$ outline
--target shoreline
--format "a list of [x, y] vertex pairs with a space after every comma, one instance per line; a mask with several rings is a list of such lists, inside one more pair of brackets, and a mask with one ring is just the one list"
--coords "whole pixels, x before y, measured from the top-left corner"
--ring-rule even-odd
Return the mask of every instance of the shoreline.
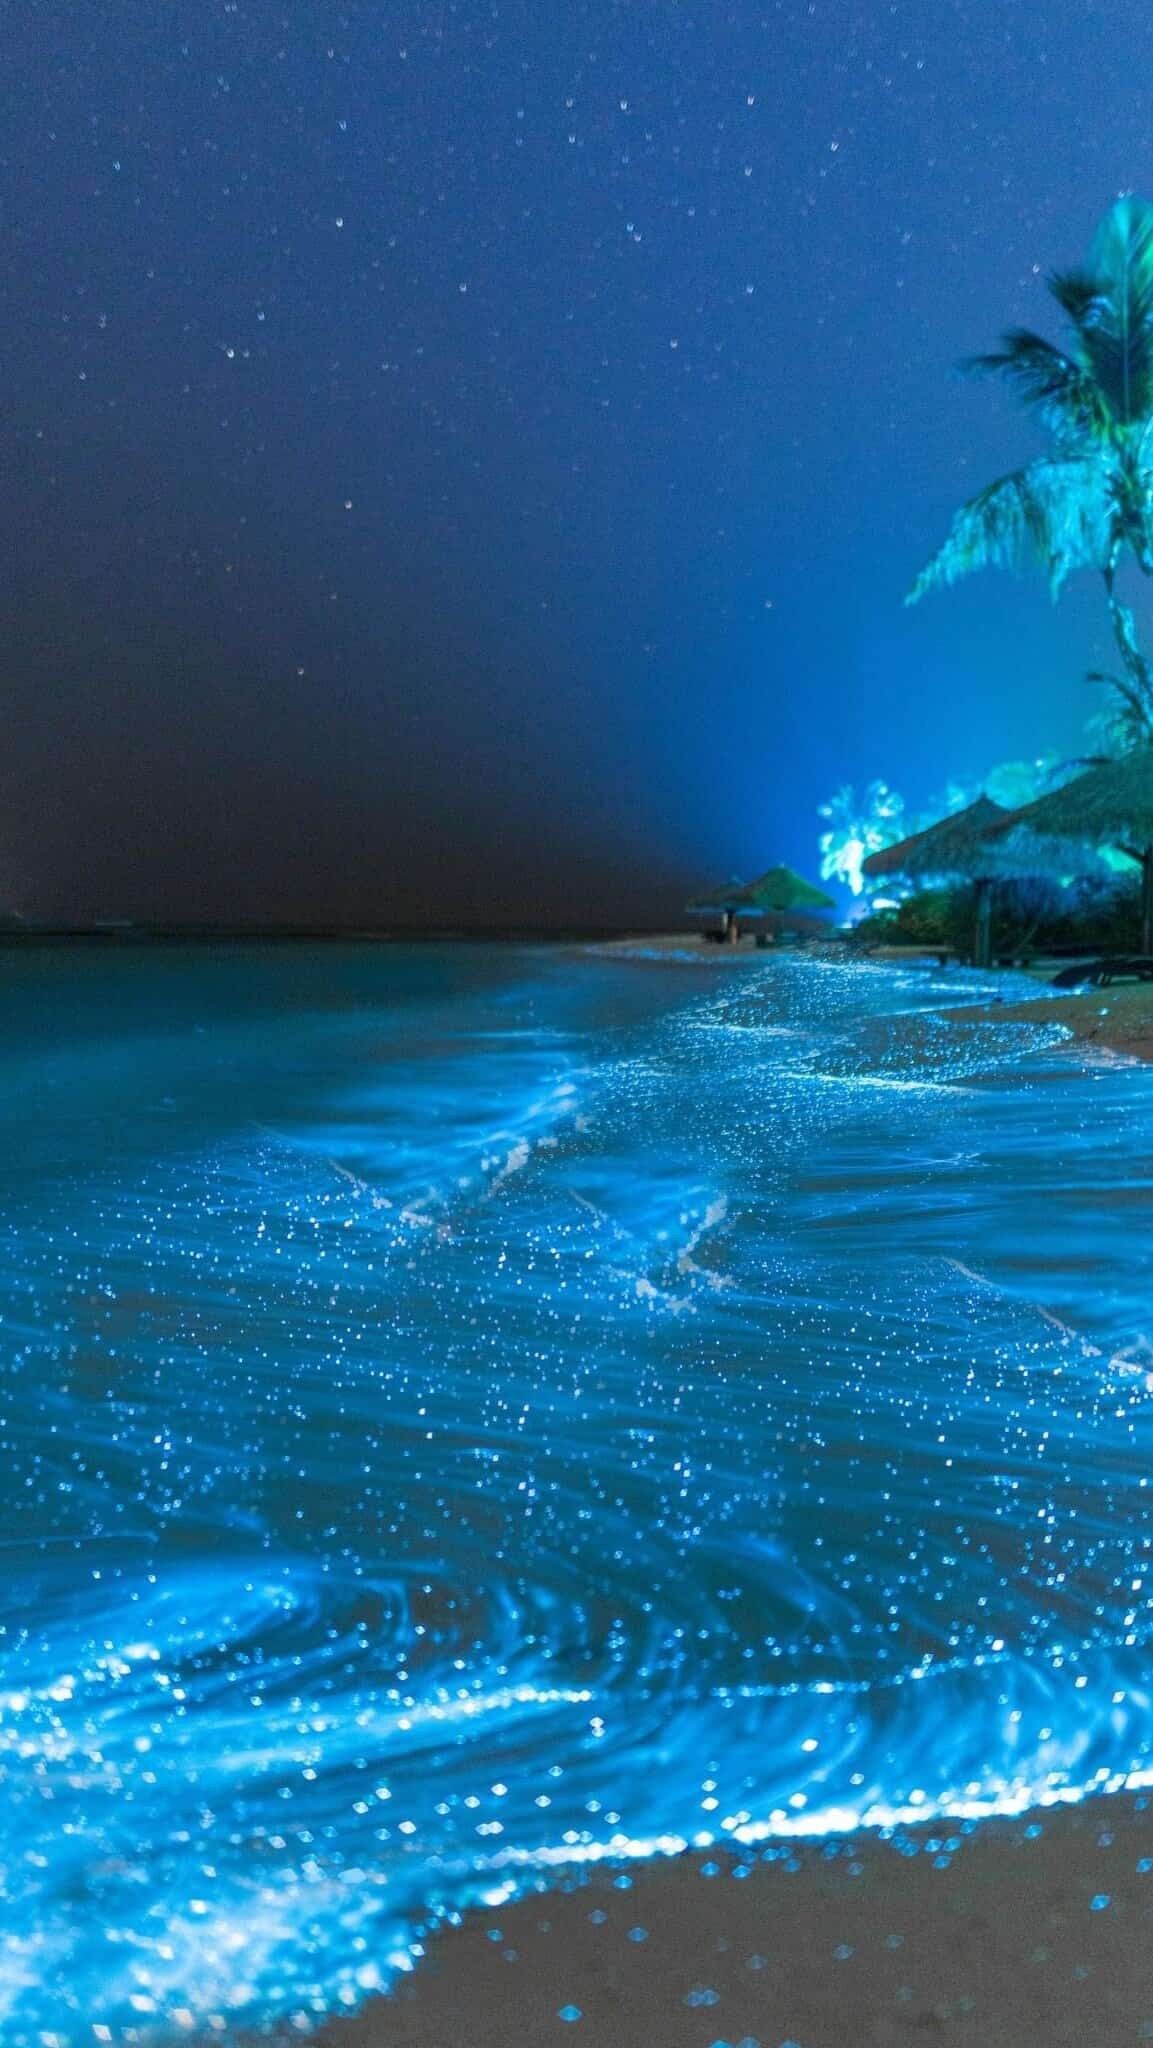
[[1143, 1064], [1153, 1060], [1153, 985], [1129, 983], [1072, 994], [1046, 994], [1009, 1004], [998, 999], [973, 1007], [967, 1006], [944, 1012], [954, 1023], [973, 1017], [983, 1022], [1050, 1022], [1066, 1026], [1071, 1034], [1070, 1047], [1096, 1046]]
[[330, 2020], [313, 2038], [328, 2048], [542, 2048], [554, 2043], [593, 2048], [888, 2048], [920, 2040], [966, 2048], [1105, 2048], [1153, 2039], [1153, 1800], [1130, 1790], [1002, 1817], [767, 1846], [743, 1856], [717, 1849], [632, 1865], [603, 1866], [502, 1907], [477, 1909], [433, 1937], [415, 1974], [347, 2018]]
[[[1153, 1794], [1109, 1788], [1073, 1803], [1042, 1805], [1020, 1814], [765, 1843], [742, 1854], [725, 1845], [642, 1861], [553, 1870], [545, 1887], [502, 1906], [476, 1907], [434, 1933], [415, 1971], [350, 2015], [328, 2018], [311, 2038], [328, 2048], [537, 2048], [568, 2042], [592, 2048], [890, 2048], [921, 2039], [964, 2048], [1101, 2048], [1153, 2040]], [[1153, 1059], [1153, 988], [1128, 985], [1106, 990], [951, 1005], [936, 1012], [960, 1030], [1006, 1023], [1061, 1023], [1071, 1034], [1061, 1050], [1078, 1057], [1093, 1045], [1134, 1063]], [[608, 942], [614, 954], [641, 946], [660, 957], [684, 957], [693, 940], [674, 934]], [[701, 964], [765, 957], [754, 950], [699, 947]]]
[[[1039, 968], [1017, 971], [1034, 977], [1040, 991], [1037, 996], [1009, 1002], [996, 995], [984, 1001], [942, 1007], [938, 1014], [953, 1024], [1052, 1023], [1068, 1027], [1071, 1051], [1076, 1044], [1091, 1044], [1142, 1062], [1153, 1061], [1153, 983], [1128, 983], [1076, 993], [1053, 992], [1048, 985], [1064, 962], [1054, 960]], [[768, 961], [774, 950], [745, 945], [731, 947], [702, 943], [698, 932], [637, 935], [632, 938], [615, 938], [595, 944], [595, 951], [636, 958], [690, 959], [709, 966]], [[865, 955], [839, 945], [833, 957], [860, 967], [922, 964], [935, 971], [935, 956], [918, 947], [881, 947]], [[826, 960], [831, 956], [828, 944], [812, 941], [812, 957]], [[810, 947], [795, 949], [781, 949], [793, 958], [804, 958]]]

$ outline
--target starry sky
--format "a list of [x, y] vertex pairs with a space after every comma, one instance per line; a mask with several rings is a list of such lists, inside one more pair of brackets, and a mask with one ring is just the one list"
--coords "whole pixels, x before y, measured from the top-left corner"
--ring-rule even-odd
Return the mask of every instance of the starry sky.
[[818, 803], [840, 783], [885, 775], [915, 803], [1010, 756], [1076, 748], [1094, 697], [1083, 670], [1107, 652], [1097, 593], [1075, 589], [1053, 610], [1041, 584], [988, 577], [907, 612], [902, 595], [961, 497], [1034, 451], [1035, 432], [1000, 391], [956, 379], [953, 363], [1016, 321], [1051, 326], [1044, 273], [1081, 257], [1096, 219], [1120, 190], [1153, 188], [1153, 19], [1144, 0], [965, 0], [692, 0], [44, 0], [8, 13], [0, 185], [7, 246], [0, 342], [5, 743], [0, 759], [0, 896], [30, 916], [436, 922], [660, 921], [696, 881], [785, 861], [815, 872]]

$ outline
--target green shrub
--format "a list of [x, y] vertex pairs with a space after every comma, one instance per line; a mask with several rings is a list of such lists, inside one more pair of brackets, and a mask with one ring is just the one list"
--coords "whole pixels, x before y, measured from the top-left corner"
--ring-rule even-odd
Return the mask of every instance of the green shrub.
[[[1008, 955], [1029, 957], [1052, 950], [1108, 953], [1138, 950], [1140, 934], [1140, 889], [1135, 876], [1080, 882], [1064, 887], [1040, 877], [998, 881], [992, 891], [992, 944], [994, 957]], [[921, 891], [893, 908], [874, 912], [854, 929], [861, 940], [877, 944], [913, 945], [968, 956], [972, 947], [976, 913], [975, 885]]]
[[855, 927], [856, 934], [867, 941], [884, 944], [920, 945], [929, 948], [951, 949], [955, 946], [959, 922], [954, 899], [963, 892], [947, 890], [929, 890], [910, 897], [895, 907], [874, 912]]

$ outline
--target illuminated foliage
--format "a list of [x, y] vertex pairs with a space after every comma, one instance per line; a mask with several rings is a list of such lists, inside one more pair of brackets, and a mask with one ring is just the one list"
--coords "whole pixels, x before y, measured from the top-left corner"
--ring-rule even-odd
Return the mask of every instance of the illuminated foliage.
[[844, 784], [818, 811], [830, 823], [819, 839], [821, 879], [838, 881], [856, 896], [869, 893], [874, 887], [862, 873], [862, 863], [871, 854], [899, 841], [909, 831], [903, 798], [882, 780], [873, 780], [859, 798], [853, 786]]

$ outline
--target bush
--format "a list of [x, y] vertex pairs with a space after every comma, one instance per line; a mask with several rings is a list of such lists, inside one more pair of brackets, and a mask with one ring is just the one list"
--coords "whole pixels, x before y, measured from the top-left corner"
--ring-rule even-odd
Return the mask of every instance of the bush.
[[1139, 950], [1141, 933], [1140, 878], [1135, 873], [1104, 881], [1082, 881], [1062, 892], [1062, 903], [1059, 913], [1046, 928], [1046, 944], [1091, 952], [1122, 952]]
[[954, 950], [960, 925], [953, 902], [961, 892], [948, 890], [921, 891], [893, 908], [876, 912], [855, 926], [855, 935], [872, 943], [913, 945]]
[[[1066, 888], [1040, 877], [1000, 881], [994, 885], [992, 909], [992, 944], [994, 957], [1007, 954], [1029, 956], [1048, 951], [1121, 952], [1137, 950], [1140, 938], [1140, 886], [1137, 877], [1122, 876], [1114, 879], [1077, 882]], [[927, 890], [912, 896], [894, 908], [873, 913], [854, 929], [865, 943], [912, 945], [968, 956], [972, 947], [976, 910], [976, 887], [969, 885], [951, 889]]]

